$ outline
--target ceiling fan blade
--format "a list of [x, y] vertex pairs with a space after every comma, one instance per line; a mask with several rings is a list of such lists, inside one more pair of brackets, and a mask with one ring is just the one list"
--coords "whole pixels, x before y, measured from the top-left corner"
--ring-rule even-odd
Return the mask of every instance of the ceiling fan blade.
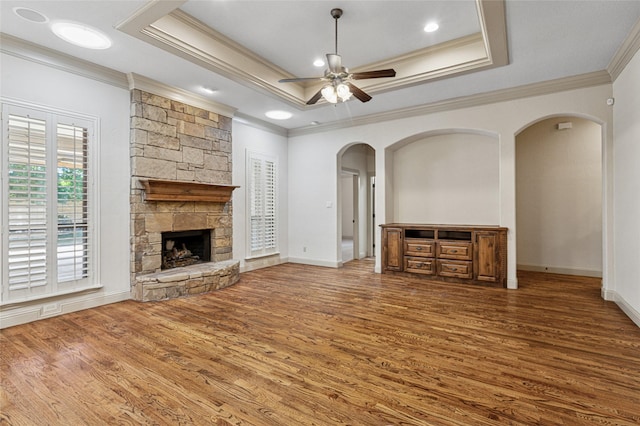
[[315, 95], [306, 102], [307, 105], [312, 105], [316, 103], [322, 96], [321, 90], [319, 90]]
[[340, 55], [334, 54], [326, 54], [328, 67], [331, 72], [336, 74], [342, 72], [341, 57]]
[[362, 102], [367, 102], [369, 101], [373, 98], [356, 86], [349, 82], [344, 83], [347, 84], [351, 91], [353, 95], [354, 96]]
[[281, 83], [297, 82], [308, 81], [319, 81], [324, 79], [324, 77], [311, 77], [307, 78], [294, 78], [282, 79], [277, 82]]
[[382, 70], [376, 70], [368, 71], [353, 73], [351, 77], [356, 80], [361, 79], [379, 78], [390, 77], [395, 77], [396, 73], [394, 69], [386, 69]]

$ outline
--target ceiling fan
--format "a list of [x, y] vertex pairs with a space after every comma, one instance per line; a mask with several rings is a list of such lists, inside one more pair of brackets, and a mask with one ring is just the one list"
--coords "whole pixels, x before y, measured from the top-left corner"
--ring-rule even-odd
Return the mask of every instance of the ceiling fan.
[[331, 15], [335, 20], [335, 53], [326, 54], [328, 67], [323, 77], [298, 78], [280, 79], [280, 83], [308, 81], [322, 81], [326, 82], [322, 89], [306, 102], [307, 105], [313, 105], [323, 97], [330, 103], [337, 103], [339, 99], [343, 102], [347, 101], [352, 95], [363, 102], [367, 102], [373, 98], [349, 81], [354, 80], [376, 78], [395, 77], [396, 73], [394, 69], [388, 69], [367, 71], [354, 73], [350, 73], [347, 68], [342, 66], [341, 57], [337, 52], [338, 38], [338, 20], [343, 14], [342, 9], [336, 8], [331, 10]]

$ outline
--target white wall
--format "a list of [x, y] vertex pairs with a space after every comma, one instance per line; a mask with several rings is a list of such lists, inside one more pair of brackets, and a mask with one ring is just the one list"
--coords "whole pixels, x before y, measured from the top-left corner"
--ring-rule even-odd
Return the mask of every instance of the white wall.
[[[99, 131], [100, 144], [98, 148], [99, 174], [98, 189], [100, 210], [98, 282], [104, 287], [100, 290], [14, 306], [2, 307], [0, 313], [1, 326], [5, 327], [38, 319], [130, 298], [129, 199], [129, 91], [125, 89], [2, 53], [2, 64], [0, 77], [1, 97], [96, 117], [100, 120]], [[43, 314], [42, 307], [47, 304], [47, 315]]]
[[609, 300], [615, 300], [626, 313], [640, 326], [640, 76], [640, 53], [636, 52], [633, 58], [613, 84], [613, 94], [615, 99], [614, 112], [614, 138], [613, 154], [615, 166], [613, 183], [614, 191], [614, 242], [615, 257], [614, 264], [615, 286], [608, 288], [609, 294], [606, 295]]
[[[517, 240], [518, 269], [601, 277], [602, 271], [602, 134], [601, 125], [576, 117], [554, 117], [537, 123], [526, 129], [517, 136], [516, 145]], [[556, 125], [568, 122], [573, 125], [570, 129], [558, 130]]]
[[[233, 160], [232, 183], [240, 187], [233, 191], [233, 258], [240, 261], [241, 272], [288, 261], [288, 201], [288, 145], [286, 136], [265, 128], [252, 125], [242, 120], [234, 119], [232, 127]], [[279, 217], [278, 225], [278, 236], [279, 254], [256, 259], [247, 259], [247, 233], [246, 210], [247, 203], [246, 182], [246, 150], [267, 154], [276, 158], [278, 162], [278, 179], [276, 191]]]
[[464, 133], [451, 133], [428, 137], [403, 146], [393, 153], [393, 200], [395, 222], [404, 223], [431, 223], [493, 225], [498, 224], [500, 215], [499, 194], [499, 144], [497, 138], [483, 135]]
[[[578, 115], [604, 124], [605, 151], [612, 145], [612, 108], [606, 105], [606, 99], [612, 96], [611, 84], [597, 86], [454, 110], [433, 113], [312, 134], [294, 135], [289, 138], [289, 197], [290, 257], [305, 263], [336, 266], [339, 258], [337, 250], [338, 228], [332, 206], [337, 200], [337, 174], [335, 157], [343, 148], [355, 142], [367, 143], [376, 150], [376, 219], [378, 224], [395, 222], [393, 203], [393, 182], [387, 171], [393, 169], [391, 158], [396, 144], [402, 145], [420, 139], [431, 133], [437, 134], [461, 132], [484, 134], [498, 139], [499, 201], [497, 224], [508, 228], [508, 285], [512, 288], [517, 287], [516, 275], [515, 182], [515, 136], [523, 129], [543, 118], [558, 115]], [[611, 240], [604, 239], [603, 284], [605, 288], [612, 284], [609, 265], [612, 260]], [[612, 178], [612, 160], [606, 157], [603, 171], [606, 180]], [[380, 233], [379, 228], [376, 237], [376, 270], [380, 271]], [[612, 194], [605, 191], [605, 211], [610, 212], [612, 205]], [[486, 219], [472, 214], [467, 218], [470, 224]], [[309, 250], [303, 252], [305, 245]]]

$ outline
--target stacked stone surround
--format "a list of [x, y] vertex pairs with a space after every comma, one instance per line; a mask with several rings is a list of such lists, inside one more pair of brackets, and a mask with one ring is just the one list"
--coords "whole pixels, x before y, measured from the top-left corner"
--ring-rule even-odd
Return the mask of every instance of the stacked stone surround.
[[[130, 149], [132, 177], [131, 182], [131, 268], [132, 298], [142, 301], [158, 300], [214, 290], [237, 282], [239, 275], [239, 262], [232, 262], [232, 203], [183, 201], [145, 201], [140, 179], [155, 179], [225, 185], [232, 184], [232, 163], [231, 118], [212, 112], [134, 88], [131, 92], [131, 138]], [[161, 233], [195, 229], [211, 229], [211, 254], [213, 263], [161, 271]]]

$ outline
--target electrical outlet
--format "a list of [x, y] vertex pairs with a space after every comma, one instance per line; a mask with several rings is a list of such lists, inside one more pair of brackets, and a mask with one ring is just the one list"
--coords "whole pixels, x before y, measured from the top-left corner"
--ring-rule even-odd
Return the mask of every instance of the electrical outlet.
[[307, 252], [307, 248], [305, 245], [303, 248], [303, 252], [307, 253], [305, 252]]

